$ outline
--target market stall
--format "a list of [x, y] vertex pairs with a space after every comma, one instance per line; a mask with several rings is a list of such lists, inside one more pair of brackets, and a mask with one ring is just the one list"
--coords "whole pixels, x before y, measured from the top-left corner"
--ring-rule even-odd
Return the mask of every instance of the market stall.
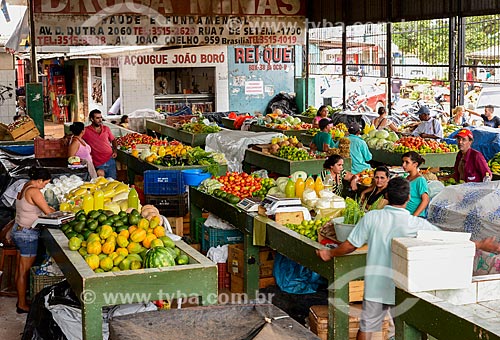
[[218, 301], [212, 297], [217, 296], [217, 269], [216, 264], [206, 258], [182, 241], [176, 242], [176, 246], [188, 255], [190, 264], [182, 266], [154, 268], [117, 272], [95, 273], [89, 266], [78, 252], [72, 251], [68, 248], [68, 240], [61, 230], [53, 229], [44, 229], [41, 236], [49, 253], [55, 260], [67, 279], [76, 295], [80, 298], [82, 305], [83, 326], [82, 324], [83, 339], [102, 339], [102, 307], [107, 305], [116, 304], [107, 302], [110, 296], [133, 292], [126, 303], [142, 302], [145, 296], [151, 296], [150, 300], [158, 300], [158, 292], [174, 297], [178, 294], [185, 296], [200, 296], [201, 305], [214, 304]]
[[[298, 161], [293, 161], [278, 157], [264, 152], [251, 149], [247, 149], [245, 152], [244, 165], [245, 172], [251, 172], [249, 167], [254, 166], [283, 175], [288, 176], [296, 171], [305, 171], [306, 173], [315, 175], [320, 173], [323, 169], [323, 165], [326, 159], [313, 159]], [[350, 172], [351, 166], [351, 158], [344, 159], [344, 169]]]
[[500, 339], [500, 329], [498, 319], [498, 315], [499, 311], [498, 306], [499, 300], [495, 300], [481, 303], [462, 305], [457, 305], [444, 301], [429, 293], [424, 292], [420, 293], [409, 293], [396, 287], [396, 305], [399, 306], [412, 301], [411, 307], [395, 317], [396, 337], [397, 340], [418, 340], [422, 339], [422, 333], [426, 333], [436, 338], [441, 339], [467, 340], [474, 339], [487, 339], [491, 340]]
[[308, 130], [300, 129], [290, 129], [286, 130], [264, 126], [262, 125], [252, 124], [249, 129], [249, 131], [258, 132], [272, 132], [281, 133], [287, 136], [293, 137], [294, 136], [296, 137], [302, 142], [301, 138], [305, 131], [307, 131]]
[[295, 115], [293, 116], [299, 118], [302, 122], [312, 124], [314, 118], [309, 116], [301, 115]]
[[[451, 152], [447, 153], [430, 153], [422, 154], [422, 156], [425, 160], [425, 163], [421, 166], [422, 168], [431, 167], [453, 167], [456, 159], [457, 152]], [[403, 153], [397, 153], [384, 150], [378, 150], [373, 148], [369, 148], [372, 155], [372, 160], [378, 162], [388, 165], [402, 165], [402, 158]]]
[[[244, 234], [244, 255], [246, 259], [259, 258], [259, 247], [254, 245], [257, 238], [265, 240], [265, 245], [270, 247], [307, 268], [311, 269], [327, 279], [330, 286], [329, 295], [330, 306], [329, 311], [329, 339], [349, 339], [348, 324], [349, 292], [348, 281], [360, 279], [359, 275], [351, 275], [346, 279], [348, 273], [352, 273], [355, 269], [364, 267], [366, 259], [366, 251], [356, 251], [348, 255], [334, 258], [331, 262], [323, 262], [316, 254], [316, 250], [322, 248], [320, 244], [281, 225], [268, 218], [260, 216], [253, 212], [246, 212], [235, 206], [213, 196], [204, 193], [190, 186], [191, 222], [191, 234], [195, 233], [197, 218], [201, 217], [202, 209], [217, 214], [223, 211], [225, 220], [233, 225]], [[250, 299], [254, 298], [259, 286], [259, 264], [255, 261], [246, 261], [244, 265], [244, 289]], [[339, 284], [334, 287], [333, 282]]]
[[[146, 120], [146, 125], [147, 133], [154, 136], [158, 137], [163, 136], [167, 137], [171, 139], [177, 140], [189, 145], [194, 146], [201, 146], [205, 145], [205, 141], [207, 136], [210, 132], [204, 133], [196, 133], [183, 130], [176, 126], [168, 125], [166, 120], [150, 120]], [[218, 127], [217, 131], [214, 130], [212, 133], [221, 130]]]

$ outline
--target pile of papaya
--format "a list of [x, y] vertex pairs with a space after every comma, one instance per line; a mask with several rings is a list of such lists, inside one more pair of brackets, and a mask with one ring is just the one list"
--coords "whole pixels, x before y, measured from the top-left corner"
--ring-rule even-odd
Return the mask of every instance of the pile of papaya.
[[161, 224], [161, 219], [157, 214], [149, 220], [141, 215], [135, 208], [129, 213], [122, 211], [118, 214], [105, 210], [93, 210], [87, 213], [81, 210], [75, 214], [75, 219], [61, 226], [62, 230], [69, 239], [68, 246], [71, 251], [78, 251], [92, 270], [97, 273], [131, 270], [146, 268], [181, 265], [189, 263], [189, 257], [175, 246], [175, 242], [166, 235], [165, 229]]

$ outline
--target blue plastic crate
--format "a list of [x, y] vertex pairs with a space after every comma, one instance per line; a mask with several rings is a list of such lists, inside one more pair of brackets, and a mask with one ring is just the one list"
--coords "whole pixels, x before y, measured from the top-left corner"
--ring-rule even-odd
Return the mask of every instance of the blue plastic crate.
[[206, 252], [212, 247], [216, 247], [219, 245], [242, 243], [243, 241], [243, 233], [236, 229], [230, 230], [219, 229], [202, 225], [202, 230], [201, 251]]
[[182, 174], [180, 170], [148, 170], [144, 172], [144, 193], [148, 195], [178, 195], [183, 193], [186, 191]]

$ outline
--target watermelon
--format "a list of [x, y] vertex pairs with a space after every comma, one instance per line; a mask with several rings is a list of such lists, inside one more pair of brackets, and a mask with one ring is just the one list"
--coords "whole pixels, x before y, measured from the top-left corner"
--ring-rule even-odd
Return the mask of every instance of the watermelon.
[[[172, 254], [170, 250], [165, 247], [156, 247], [149, 250], [146, 254], [143, 265], [144, 268], [155, 268], [164, 267], [175, 266], [175, 258]], [[173, 253], [175, 254], [175, 250]]]

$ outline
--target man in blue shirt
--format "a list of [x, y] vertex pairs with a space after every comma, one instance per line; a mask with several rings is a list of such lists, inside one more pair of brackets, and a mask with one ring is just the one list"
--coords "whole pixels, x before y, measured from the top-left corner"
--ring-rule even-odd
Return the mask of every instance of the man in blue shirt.
[[350, 141], [350, 155], [352, 163], [351, 168], [351, 174], [358, 174], [364, 170], [372, 168], [367, 162], [372, 159], [372, 155], [368, 148], [366, 143], [359, 135], [361, 130], [359, 124], [353, 122], [349, 124], [348, 130], [349, 134], [348, 138]]
[[[365, 279], [363, 308], [360, 320], [360, 326], [357, 336], [357, 340], [371, 339], [371, 332], [380, 331], [384, 319], [391, 307], [395, 305], [395, 285], [392, 278], [392, 255], [391, 244], [393, 238], [404, 237], [415, 237], [418, 230], [440, 230], [439, 228], [431, 224], [427, 220], [411, 215], [405, 208], [410, 196], [410, 188], [408, 180], [398, 177], [389, 180], [386, 194], [389, 204], [380, 210], [369, 211], [358, 223], [346, 240], [335, 249], [325, 249], [317, 250], [318, 256], [326, 262], [336, 256], [341, 256], [352, 252], [363, 245], [368, 244], [367, 262], [365, 270]], [[476, 242], [476, 247], [490, 251], [500, 251], [500, 245], [492, 238]]]

